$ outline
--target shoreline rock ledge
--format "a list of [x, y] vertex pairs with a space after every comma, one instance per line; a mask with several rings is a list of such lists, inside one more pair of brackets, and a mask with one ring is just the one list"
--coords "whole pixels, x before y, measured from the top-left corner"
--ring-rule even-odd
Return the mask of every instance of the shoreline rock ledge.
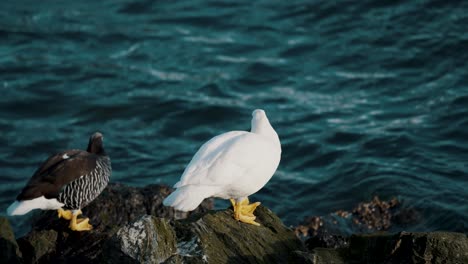
[[345, 238], [344, 243], [317, 246], [317, 243], [302, 242], [290, 228], [286, 227], [274, 213], [262, 206], [257, 207], [256, 214], [260, 227], [249, 225], [233, 220], [231, 209], [213, 211], [213, 202], [207, 199], [195, 212], [180, 216], [171, 209], [162, 206], [162, 200], [172, 191], [169, 187], [161, 185], [151, 185], [140, 188], [127, 186], [120, 184], [110, 184], [97, 200], [83, 210], [95, 228], [88, 232], [74, 232], [67, 228], [67, 221], [59, 221], [55, 212], [42, 212], [33, 222], [32, 231], [16, 240], [7, 218], [0, 218], [0, 263], [174, 263], [312, 263], [316, 264], [343, 263], [468, 263], [468, 237], [462, 233], [440, 232], [416, 233], [402, 232], [394, 235], [382, 233], [355, 235]]
[[306, 251], [305, 246], [290, 228], [286, 227], [278, 217], [267, 208], [260, 206], [256, 209], [257, 220], [263, 225], [259, 227], [238, 222], [233, 218], [231, 209], [213, 211], [213, 201], [208, 199], [195, 211], [189, 214], [181, 215], [162, 205], [162, 200], [172, 191], [169, 187], [161, 185], [150, 185], [142, 188], [127, 186], [120, 184], [109, 184], [105, 191], [91, 204], [83, 210], [85, 217], [89, 217], [94, 229], [87, 232], [75, 232], [66, 227], [68, 223], [57, 218], [56, 211], [41, 212], [38, 216], [34, 216], [32, 230], [24, 236], [16, 240], [7, 219], [0, 217], [0, 251], [2, 256], [8, 256], [8, 259], [0, 259], [0, 263], [172, 263], [300, 263], [303, 257], [295, 251]]
[[305, 250], [301, 242], [290, 229], [285, 227], [278, 218], [269, 209], [259, 206], [257, 210], [257, 220], [263, 224], [259, 227], [240, 223], [232, 218], [232, 210], [212, 211], [199, 215], [195, 215], [184, 220], [172, 221], [152, 216], [144, 216], [139, 220], [120, 229], [107, 241], [103, 251], [103, 259], [105, 263], [288, 263], [300, 261], [300, 257], [294, 252], [301, 249]]

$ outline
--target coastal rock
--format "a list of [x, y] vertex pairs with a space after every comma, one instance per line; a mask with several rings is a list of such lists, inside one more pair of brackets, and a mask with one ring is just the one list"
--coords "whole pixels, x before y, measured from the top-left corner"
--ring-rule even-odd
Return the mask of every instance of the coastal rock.
[[345, 249], [337, 249], [319, 248], [315, 248], [309, 255], [309, 257], [310, 263], [315, 264], [336, 264], [359, 263], [366, 263], [364, 262], [355, 262], [350, 260], [347, 254], [347, 250]]
[[401, 203], [395, 198], [388, 201], [381, 201], [379, 197], [375, 196], [372, 201], [359, 203], [357, 207], [353, 209], [352, 213], [353, 217], [353, 221], [358, 225], [369, 230], [377, 231], [388, 230], [391, 225], [392, 213], [393, 213], [392, 209], [397, 207]]
[[102, 263], [162, 263], [175, 254], [177, 250], [175, 233], [167, 219], [159, 218], [152, 216], [145, 216], [133, 223], [120, 228], [110, 240], [106, 243], [104, 255], [102, 259]]
[[[194, 213], [189, 214], [186, 219], [178, 219], [186, 215], [179, 215], [170, 209], [162, 207], [162, 200], [170, 191], [169, 187], [153, 185], [142, 188], [130, 187], [118, 184], [111, 184], [101, 197], [86, 210], [86, 216], [91, 218], [95, 228], [88, 232], [74, 232], [69, 229], [67, 221], [59, 220], [55, 212], [51, 212], [40, 217], [30, 232], [15, 242], [13, 233], [7, 219], [0, 217], [0, 263], [164, 263], [168, 264], [191, 263], [378, 263], [468, 263], [468, 240], [465, 234], [445, 232], [382, 234], [366, 234], [345, 236], [318, 230], [316, 236], [308, 239], [304, 245], [292, 230], [284, 226], [280, 219], [267, 208], [259, 206], [255, 213], [261, 226], [248, 225], [234, 220], [232, 209], [217, 211], [208, 210], [213, 202], [207, 201]], [[323, 224], [320, 219], [315, 219], [311, 226], [321, 228]]]
[[0, 217], [0, 248], [1, 256], [0, 263], [21, 263], [22, 255], [20, 251], [17, 243], [15, 239], [14, 233], [8, 219], [4, 218], [5, 217]]
[[98, 259], [102, 254], [104, 243], [120, 228], [149, 214], [170, 219], [181, 218], [194, 213], [199, 213], [207, 211], [213, 207], [213, 201], [209, 199], [205, 201], [194, 211], [188, 214], [180, 214], [172, 209], [162, 205], [163, 199], [171, 192], [171, 188], [163, 185], [150, 185], [141, 188], [128, 186], [111, 182], [96, 200], [83, 210], [83, 217], [89, 217], [94, 229], [88, 232], [73, 232], [68, 228], [69, 222], [58, 218], [55, 211], [43, 211], [33, 222], [32, 230], [26, 235], [18, 240], [19, 247], [23, 253], [23, 257], [26, 263], [74, 262], [91, 263], [99, 263]]
[[238, 222], [232, 216], [232, 210], [216, 211], [209, 212], [191, 217], [184, 220], [172, 221], [170, 225], [167, 220], [148, 216], [120, 229], [109, 242], [109, 245], [102, 258], [109, 259], [111, 263], [131, 263], [135, 261], [139, 263], [290, 263], [300, 259], [295, 250], [305, 250], [301, 242], [292, 231], [283, 225], [280, 219], [265, 207], [259, 206], [256, 211], [257, 219], [262, 225], [259, 227]]
[[307, 249], [311, 250], [318, 247], [323, 248], [340, 248], [347, 247], [349, 242], [349, 238], [341, 235], [330, 234], [326, 232], [321, 232], [321, 233], [311, 237], [305, 241]]
[[46, 263], [51, 260], [51, 256], [55, 253], [57, 244], [58, 232], [54, 230], [40, 230], [42, 231], [33, 232], [22, 238], [18, 239], [18, 244], [22, 253], [24, 262], [27, 263]]
[[65, 224], [61, 225], [55, 225], [55, 220], [52, 220], [53, 225], [49, 228], [41, 229], [35, 229], [31, 231], [26, 235], [17, 240], [25, 263], [93, 263], [94, 260], [100, 257], [102, 250], [102, 246], [107, 239], [111, 236], [113, 231], [104, 232], [98, 229], [85, 232], [75, 232], [70, 230]]
[[431, 263], [435, 264], [444, 263], [468, 263], [468, 239], [465, 234], [448, 232], [414, 233], [402, 232], [393, 236], [387, 235], [366, 235], [352, 236], [350, 240], [349, 255], [351, 259], [355, 259], [365, 263]]
[[220, 211], [207, 211], [213, 204], [209, 200], [204, 202], [201, 207], [184, 219], [171, 209], [162, 206], [162, 200], [170, 191], [168, 187], [153, 185], [142, 188], [130, 187], [118, 184], [111, 184], [84, 212], [95, 228], [88, 232], [74, 232], [69, 229], [67, 221], [57, 218], [56, 212], [48, 212], [39, 217], [33, 226], [33, 230], [17, 241], [24, 256], [24, 263], [192, 263], [249, 263], [266, 262], [273, 263], [301, 260], [300, 253], [306, 251], [302, 243], [289, 228], [285, 227], [279, 218], [266, 208], [261, 206], [256, 209], [257, 221], [263, 225], [259, 227], [239, 222], [232, 218], [233, 213], [231, 209]]
[[210, 212], [197, 219], [193, 218], [187, 221], [180, 221], [176, 222], [175, 230], [178, 237], [178, 243], [181, 256], [198, 256], [199, 259], [206, 260], [210, 263], [290, 263], [294, 261], [296, 257], [293, 251], [303, 249], [301, 241], [295, 237], [294, 233], [289, 228], [285, 227], [279, 218], [268, 209], [260, 205], [255, 212], [257, 219], [261, 226], [248, 225], [234, 220], [232, 210], [228, 210], [215, 212]]
[[386, 234], [376, 234], [352, 235], [349, 240], [349, 246], [345, 248], [332, 249], [322, 248], [316, 248], [311, 251], [310, 258], [314, 264], [337, 263], [375, 263], [398, 264], [405, 263], [409, 264], [426, 263], [436, 264], [449, 263], [468, 263], [468, 239], [466, 234], [447, 232], [410, 233], [406, 232], [402, 232], [394, 235]]
[[[106, 188], [93, 202], [83, 209], [83, 217], [89, 217], [94, 229], [103, 232], [108, 232], [111, 230], [133, 222], [145, 215], [152, 215], [169, 219], [175, 219], [184, 218], [191, 214], [196, 213], [205, 212], [213, 208], [213, 199], [207, 199], [195, 210], [189, 213], [183, 213], [177, 212], [172, 208], [163, 206], [162, 201], [172, 192], [172, 188], [165, 185], [150, 185], [143, 187], [134, 187], [116, 183], [110, 183]], [[56, 211], [43, 211], [34, 221], [33, 230], [53, 229], [68, 230], [68, 222], [62, 219], [58, 219]]]
[[[350, 235], [350, 231], [358, 233], [369, 233], [379, 231], [387, 231], [392, 227], [393, 223], [402, 224], [409, 223], [417, 218], [417, 212], [413, 209], [401, 208], [401, 202], [394, 198], [388, 201], [382, 201], [376, 195], [370, 202], [362, 202], [350, 211], [340, 210], [325, 216], [313, 216], [306, 219], [299, 225], [295, 229], [297, 236], [305, 240], [309, 238], [314, 238], [320, 240], [330, 240], [332, 235], [345, 236]], [[335, 247], [341, 247], [342, 242], [339, 238], [336, 242], [340, 243]]]

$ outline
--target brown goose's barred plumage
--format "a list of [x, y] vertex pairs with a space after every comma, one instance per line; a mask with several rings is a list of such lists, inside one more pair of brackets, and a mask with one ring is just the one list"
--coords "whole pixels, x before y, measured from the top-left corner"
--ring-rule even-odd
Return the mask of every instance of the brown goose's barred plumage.
[[64, 186], [57, 199], [61, 203], [65, 204], [64, 208], [69, 209], [79, 209], [83, 208], [96, 198], [108, 184], [111, 173], [111, 163], [109, 157], [106, 156], [96, 159], [96, 167], [88, 175], [84, 175]]
[[87, 151], [74, 149], [61, 152], [51, 156], [39, 167], [18, 196], [17, 201], [8, 208], [8, 214], [13, 215], [17, 215], [24, 214], [36, 208], [49, 210], [62, 208], [67, 209], [78, 210], [83, 208], [95, 199], [103, 190], [106, 187], [111, 175], [111, 162], [109, 157], [104, 150], [103, 141], [103, 135], [97, 131], [90, 137]]

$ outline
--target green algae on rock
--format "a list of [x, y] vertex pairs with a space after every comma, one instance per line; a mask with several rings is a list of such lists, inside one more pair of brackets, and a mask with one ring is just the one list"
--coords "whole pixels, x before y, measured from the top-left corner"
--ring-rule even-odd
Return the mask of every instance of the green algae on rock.
[[295, 250], [305, 250], [300, 240], [294, 235], [293, 231], [283, 225], [280, 219], [268, 209], [260, 205], [256, 210], [257, 220], [262, 226], [248, 225], [237, 221], [232, 218], [232, 211], [230, 210], [211, 212], [205, 214], [199, 218], [192, 218], [174, 223], [179, 245], [190, 245], [190, 247], [185, 246], [179, 255], [186, 256], [197, 256], [198, 258], [205, 259], [210, 263], [286, 263], [296, 260]]

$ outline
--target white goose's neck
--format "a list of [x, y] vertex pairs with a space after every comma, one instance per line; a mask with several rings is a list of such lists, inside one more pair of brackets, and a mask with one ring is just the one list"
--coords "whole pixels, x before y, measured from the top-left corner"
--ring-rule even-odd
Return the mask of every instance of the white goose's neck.
[[276, 132], [271, 125], [267, 117], [265, 116], [264, 116], [260, 118], [253, 118], [251, 124], [251, 132], [257, 134], [261, 135], [269, 139], [276, 145], [280, 148], [280, 141], [278, 136]]

